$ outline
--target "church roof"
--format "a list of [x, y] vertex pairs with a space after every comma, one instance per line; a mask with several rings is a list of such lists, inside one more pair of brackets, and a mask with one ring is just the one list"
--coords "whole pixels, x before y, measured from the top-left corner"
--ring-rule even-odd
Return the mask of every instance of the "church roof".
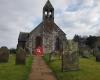
[[20, 33], [18, 40], [19, 41], [27, 41], [28, 37], [29, 37], [29, 33], [21, 32]]
[[59, 31], [65, 35], [66, 35], [64, 31], [59, 27], [58, 26], [55, 22], [54, 24], [54, 28], [55, 26], [58, 30]]
[[48, 0], [45, 5], [44, 8], [49, 9], [47, 8], [51, 9], [49, 8], [54, 9], [50, 1]]
[[43, 27], [43, 22], [42, 22], [29, 33], [31, 34], [32, 33], [39, 28]]
[[[58, 31], [62, 34], [66, 35], [63, 30], [59, 28], [57, 24], [55, 22], [51, 22], [52, 25], [49, 25], [48, 23], [44, 25], [44, 22], [41, 22], [37, 27], [30, 32], [30, 34], [31, 34], [39, 29], [40, 31], [41, 29], [43, 33], [44, 30], [44, 32], [49, 32], [50, 30], [51, 33], [52, 29], [57, 31], [58, 33]], [[48, 31], [48, 30], [49, 30], [49, 31]]]

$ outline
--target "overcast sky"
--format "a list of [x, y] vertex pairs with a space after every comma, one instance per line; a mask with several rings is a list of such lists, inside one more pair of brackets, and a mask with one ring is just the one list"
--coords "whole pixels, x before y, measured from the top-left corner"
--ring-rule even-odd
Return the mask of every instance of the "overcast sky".
[[[16, 46], [18, 42], [18, 37], [20, 32], [29, 32], [37, 26], [42, 20], [42, 9], [47, 0], [0, 0], [0, 47], [3, 46], [8, 46], [6, 47], [11, 48], [16, 47]], [[73, 37], [75, 34], [84, 35], [96, 35], [100, 36], [100, 0], [50, 0], [55, 9], [55, 21], [60, 28], [65, 32], [68, 39], [73, 38]]]

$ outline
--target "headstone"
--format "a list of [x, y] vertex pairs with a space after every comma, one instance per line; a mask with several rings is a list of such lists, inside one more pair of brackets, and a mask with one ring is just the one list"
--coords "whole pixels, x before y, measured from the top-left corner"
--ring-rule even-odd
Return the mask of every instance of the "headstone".
[[56, 57], [57, 53], [56, 55], [56, 52], [53, 52], [49, 53], [49, 61], [54, 61]]
[[62, 71], [66, 71], [77, 70], [79, 69], [79, 54], [78, 49], [79, 51], [78, 45], [79, 44], [73, 41], [71, 39], [68, 43], [68, 47], [67, 51], [63, 52], [62, 59]]
[[26, 60], [26, 53], [24, 49], [20, 48], [19, 48], [16, 54], [16, 64], [25, 64]]
[[73, 51], [74, 52], [78, 51], [78, 43], [73, 41], [74, 40], [70, 40], [69, 42], [68, 40], [68, 51]]
[[7, 47], [1, 47], [0, 50], [0, 62], [8, 62], [9, 58], [10, 51], [9, 51]]
[[26, 56], [29, 56], [31, 54], [28, 48], [25, 48], [26, 54]]
[[84, 58], [89, 58], [90, 56], [91, 50], [87, 47], [83, 47], [79, 49], [80, 53], [80, 56]]
[[100, 55], [97, 55], [96, 57], [96, 61], [99, 62], [100, 62]]
[[60, 52], [53, 52], [49, 53], [49, 61], [61, 60], [59, 59], [61, 59], [61, 55]]
[[62, 70], [65, 71], [78, 70], [79, 68], [79, 57], [77, 52], [65, 52], [62, 57]]
[[83, 52], [82, 50], [82, 57], [85, 58], [89, 58], [90, 56], [90, 52], [88, 50], [84, 50]]
[[96, 52], [95, 50], [96, 56], [96, 61], [99, 62], [100, 62], [100, 51], [98, 49]]

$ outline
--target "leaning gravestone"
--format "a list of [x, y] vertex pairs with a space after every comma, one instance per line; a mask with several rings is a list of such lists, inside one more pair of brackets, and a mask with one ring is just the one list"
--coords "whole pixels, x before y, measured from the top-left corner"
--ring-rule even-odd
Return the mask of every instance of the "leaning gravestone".
[[9, 51], [7, 47], [1, 47], [0, 50], [0, 62], [8, 62], [9, 58], [10, 51]]
[[25, 64], [26, 60], [26, 53], [24, 49], [20, 48], [19, 48], [16, 54], [16, 64]]
[[78, 47], [78, 43], [76, 43], [73, 41], [69, 41], [68, 47], [68, 51], [64, 52], [63, 51], [62, 60], [62, 71], [66, 71], [77, 70], [79, 69], [79, 58]]

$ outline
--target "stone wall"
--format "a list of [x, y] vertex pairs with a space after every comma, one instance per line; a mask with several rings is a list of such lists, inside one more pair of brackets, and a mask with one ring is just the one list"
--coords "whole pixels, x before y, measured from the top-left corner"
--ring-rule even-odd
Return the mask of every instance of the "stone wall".
[[[54, 23], [51, 25], [44, 25], [44, 23], [42, 23], [36, 27], [30, 34], [29, 41], [28, 39], [27, 46], [31, 53], [32, 55], [34, 48], [35, 50], [36, 40], [37, 35], [38, 36], [42, 37], [43, 44], [42, 48], [43, 46], [44, 52], [45, 53], [50, 53], [54, 50], [55, 46], [56, 38], [59, 38], [63, 46], [63, 48], [66, 48], [66, 44], [67, 46], [66, 41], [67, 43], [66, 35], [61, 31], [59, 27], [57, 27]], [[48, 32], [47, 29], [48, 27], [49, 29], [50, 27], [50, 30], [48, 29]], [[51, 29], [50, 26], [51, 27], [53, 28]]]

